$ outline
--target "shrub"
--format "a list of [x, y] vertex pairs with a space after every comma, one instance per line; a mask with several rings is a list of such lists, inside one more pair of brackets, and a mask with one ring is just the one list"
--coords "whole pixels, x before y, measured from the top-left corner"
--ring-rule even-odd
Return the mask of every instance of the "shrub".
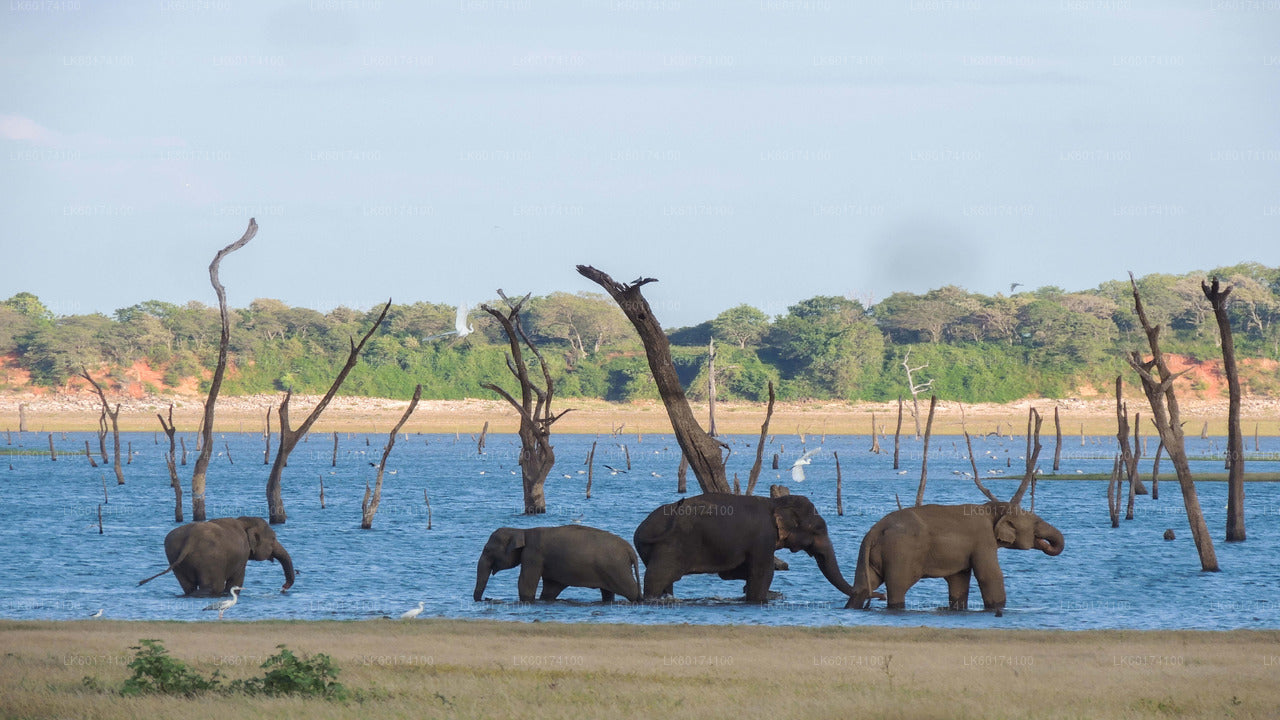
[[130, 646], [136, 651], [134, 659], [128, 666], [134, 674], [126, 680], [121, 690], [121, 695], [165, 694], [189, 697], [217, 688], [219, 681], [217, 672], [210, 680], [205, 678], [181, 661], [171, 658], [159, 640], [142, 638], [140, 646]]

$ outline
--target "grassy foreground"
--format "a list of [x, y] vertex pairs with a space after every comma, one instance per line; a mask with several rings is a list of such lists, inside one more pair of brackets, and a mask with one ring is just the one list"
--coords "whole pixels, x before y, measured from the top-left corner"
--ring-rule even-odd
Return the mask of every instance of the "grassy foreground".
[[[1241, 718], [1280, 717], [1280, 632], [1057, 632], [871, 628], [808, 628], [530, 624], [436, 620], [382, 622], [0, 622], [0, 715], [7, 717], [147, 718], [172, 717], [511, 717], [566, 718], [629, 716], [768, 718], [846, 717], [937, 718]], [[340, 702], [211, 694], [191, 700], [171, 697], [123, 697], [113, 692], [130, 673], [126, 667], [140, 638], [159, 638], [174, 656], [208, 675], [216, 669], [229, 679], [261, 674], [258, 665], [282, 643], [297, 653], [328, 653], [341, 670], [339, 680], [362, 699]], [[91, 675], [107, 690], [88, 689], [81, 681]]]

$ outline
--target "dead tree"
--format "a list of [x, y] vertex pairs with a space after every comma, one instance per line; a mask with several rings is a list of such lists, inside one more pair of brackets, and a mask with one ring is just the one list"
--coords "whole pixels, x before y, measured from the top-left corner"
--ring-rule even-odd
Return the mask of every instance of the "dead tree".
[[871, 431], [872, 443], [869, 452], [879, 454], [882, 452], [879, 444], [879, 436], [877, 432], [877, 426], [875, 412], [872, 410], [871, 417]]
[[1117, 455], [1113, 465], [1113, 470], [1108, 482], [1107, 497], [1109, 514], [1112, 528], [1118, 528], [1120, 524], [1120, 507], [1122, 467], [1124, 463], [1120, 455]]
[[[1227, 455], [1228, 469], [1228, 489], [1226, 531], [1226, 542], [1241, 542], [1246, 540], [1244, 509], [1244, 468], [1243, 439], [1240, 421], [1241, 403], [1241, 389], [1234, 349], [1234, 344], [1230, 322], [1227, 312], [1227, 301], [1233, 287], [1221, 288], [1218, 278], [1214, 278], [1211, 285], [1201, 282], [1202, 291], [1211, 304], [1219, 327], [1225, 374], [1228, 382], [1229, 396]], [[1255, 448], [1257, 445], [1257, 431], [1255, 425]]]
[[730, 492], [721, 451], [722, 445], [703, 429], [695, 418], [671, 357], [669, 340], [641, 292], [641, 286], [657, 280], [642, 277], [628, 284], [617, 283], [607, 274], [591, 266], [579, 265], [577, 271], [606, 290], [620, 307], [638, 332], [645, 348], [647, 360], [660, 395], [670, 418], [677, 441], [704, 492]]
[[[105, 418], [110, 418], [114, 445], [113, 467], [119, 486], [125, 483], [121, 461], [121, 449], [118, 425], [118, 418], [121, 406], [118, 402], [113, 412], [101, 387], [89, 374], [87, 370], [82, 367], [81, 377], [85, 378], [91, 385], [98, 395], [103, 406], [102, 411], [104, 418], [99, 421], [102, 429], [102, 437], [105, 437]], [[103, 441], [103, 455], [104, 463], [106, 462], [105, 447], [105, 441]]]
[[918, 397], [918, 393], [931, 387], [933, 380], [931, 379], [923, 383], [917, 384], [914, 379], [914, 373], [927, 368], [929, 363], [913, 368], [909, 364], [909, 359], [910, 351], [908, 350], [904, 357], [902, 364], [906, 372], [908, 389], [912, 396], [913, 400], [913, 417], [915, 422], [916, 434], [917, 439], [921, 437], [921, 431], [919, 415]]
[[762, 468], [764, 448], [775, 403], [775, 393], [773, 383], [769, 380], [768, 387], [768, 403], [766, 417], [763, 423], [757, 447], [756, 456], [750, 472], [746, 491], [746, 495], [752, 495]]
[[1159, 469], [1161, 457], [1164, 449], [1163, 441], [1161, 441], [1157, 448], [1156, 453], [1154, 457], [1151, 476], [1152, 482], [1151, 493], [1153, 501], [1159, 499], [1158, 491]]
[[287, 466], [288, 457], [300, 439], [305, 436], [335, 395], [350, 372], [358, 362], [359, 355], [367, 341], [380, 326], [391, 304], [390, 299], [368, 331], [357, 344], [354, 339], [350, 339], [350, 351], [346, 362], [329, 389], [316, 406], [296, 430], [290, 427], [289, 406], [292, 391], [288, 390], [278, 409], [279, 429], [279, 439], [277, 453], [269, 475], [266, 490], [270, 524], [284, 524], [287, 518], [281, 494], [281, 481], [283, 469]]
[[[687, 494], [687, 472], [689, 465], [687, 458], [682, 452], [677, 471], [677, 480], [678, 478], [677, 491], [678, 494]], [[775, 456], [775, 469], [776, 467], [776, 454]]]
[[711, 338], [708, 346], [708, 386], [709, 420], [708, 434], [714, 437], [717, 435], [715, 415], [716, 403], [716, 376], [715, 361], [716, 355], [714, 338]]
[[[1129, 440], [1129, 434], [1130, 424], [1127, 406], [1122, 397], [1122, 376], [1117, 376], [1115, 383], [1115, 395], [1117, 422], [1117, 438], [1119, 450], [1119, 462], [1122, 473], [1119, 482], [1128, 479], [1131, 499], [1133, 495], [1133, 482], [1137, 472], [1138, 461], [1131, 447]], [[1127, 519], [1133, 519], [1131, 507]]]
[[935, 395], [931, 395], [928, 418], [924, 432], [923, 453], [920, 479], [915, 503], [918, 507], [923, 504], [923, 499], [926, 485], [927, 473], [928, 452], [933, 418], [937, 400]]
[[162, 414], [156, 413], [169, 442], [169, 449], [165, 458], [175, 496], [174, 521], [180, 524], [184, 519], [182, 500], [182, 488], [176, 467], [176, 449], [175, 438], [176, 428], [172, 420], [173, 406], [172, 402], [169, 407], [168, 421]]
[[270, 458], [271, 434], [271, 406], [269, 406], [266, 412], [265, 418], [264, 439], [264, 454], [263, 465], [269, 464]]
[[421, 384], [417, 384], [407, 409], [398, 422], [391, 431], [377, 470], [374, 488], [371, 493], [367, 483], [365, 496], [362, 501], [362, 514], [361, 529], [371, 529], [374, 516], [380, 503], [382, 486], [386, 462], [394, 446], [397, 434], [413, 413], [421, 397]]
[[[480, 306], [501, 324], [509, 343], [507, 367], [520, 386], [520, 400], [494, 383], [482, 383], [482, 387], [502, 397], [520, 414], [519, 434], [521, 445], [520, 464], [522, 475], [524, 513], [529, 515], [546, 513], [544, 483], [555, 462], [554, 448], [550, 443], [551, 427], [568, 409], [556, 414], [552, 409], [554, 386], [547, 364], [520, 324], [519, 314], [529, 294], [514, 303], [499, 289], [499, 295], [507, 305], [506, 313], [485, 305]], [[529, 366], [525, 359], [521, 348], [522, 342], [533, 355], [542, 375], [541, 388], [531, 380]]]
[[587, 483], [585, 493], [585, 498], [590, 500], [593, 481], [593, 477], [594, 457], [598, 441], [593, 441], [593, 443], [586, 460], [587, 469]]
[[85, 453], [86, 457], [90, 463], [92, 468], [96, 468], [98, 467], [97, 463], [93, 457], [90, 448], [88, 440], [85, 440]]
[[901, 394], [898, 399], [898, 406], [897, 421], [894, 440], [893, 470], [899, 470], [900, 440], [903, 416], [903, 399]]
[[1172, 384], [1180, 374], [1171, 371], [1160, 349], [1159, 340], [1160, 326], [1151, 326], [1142, 303], [1136, 281], [1130, 272], [1135, 309], [1150, 347], [1152, 359], [1145, 361], [1138, 351], [1131, 351], [1126, 359], [1141, 379], [1144, 392], [1152, 409], [1153, 418], [1166, 452], [1174, 466], [1183, 496], [1186, 512], [1203, 571], [1219, 571], [1212, 539], [1208, 532], [1187, 458], [1178, 401]]
[[225, 289], [219, 281], [219, 265], [225, 256], [243, 247], [255, 236], [258, 229], [255, 219], [251, 218], [246, 230], [240, 239], [220, 250], [209, 265], [210, 280], [219, 302], [220, 326], [219, 353], [204, 407], [200, 433], [199, 451], [193, 471], [191, 482], [192, 512], [194, 521], [206, 521], [205, 492], [207, 471], [212, 455], [212, 440], [214, 424], [215, 405], [225, 375], [230, 335], [230, 319], [227, 306]]
[[1055, 433], [1055, 449], [1052, 469], [1056, 474], [1059, 470], [1062, 445], [1062, 434], [1060, 417], [1059, 413], [1059, 409], [1056, 405], [1054, 409]]

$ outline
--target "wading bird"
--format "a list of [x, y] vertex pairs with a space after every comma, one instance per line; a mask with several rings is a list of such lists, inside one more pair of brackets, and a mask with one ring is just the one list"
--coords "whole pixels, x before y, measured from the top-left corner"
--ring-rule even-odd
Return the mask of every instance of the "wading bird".
[[415, 618], [424, 610], [425, 601], [420, 601], [417, 607], [406, 611], [400, 616], [400, 619], [405, 620], [410, 620]]
[[214, 610], [218, 611], [218, 620], [223, 619], [223, 614], [237, 603], [238, 597], [238, 592], [243, 588], [240, 586], [235, 586], [230, 589], [232, 597], [229, 599], [224, 599], [213, 603], [202, 609], [208, 611]]
[[96, 612], [89, 616], [91, 618], [99, 618], [104, 614], [104, 609], [100, 608]]

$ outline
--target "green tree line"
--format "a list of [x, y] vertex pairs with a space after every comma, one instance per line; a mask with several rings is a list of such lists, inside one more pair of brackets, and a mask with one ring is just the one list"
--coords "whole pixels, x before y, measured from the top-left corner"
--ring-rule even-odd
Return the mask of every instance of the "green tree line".
[[[897, 292], [868, 307], [847, 297], [819, 296], [800, 301], [775, 318], [747, 304], [733, 307], [698, 325], [669, 330], [676, 366], [694, 399], [707, 394], [707, 343], [717, 341], [717, 387], [720, 398], [761, 401], [771, 380], [782, 399], [890, 400], [904, 392], [906, 357], [941, 397], [966, 402], [1005, 402], [1028, 396], [1067, 397], [1085, 383], [1099, 388], [1124, 370], [1123, 353], [1144, 346], [1127, 278], [1075, 293], [1055, 287], [987, 296], [950, 285], [920, 294]], [[182, 305], [151, 300], [106, 314], [53, 316], [35, 295], [23, 292], [0, 303], [0, 353], [11, 354], [37, 385], [61, 386], [83, 366], [106, 370], [121, 383], [131, 381], [125, 372], [140, 360], [163, 373], [163, 385], [176, 386], [188, 377], [204, 382], [216, 361], [220, 325], [217, 309], [195, 301]], [[420, 302], [393, 306], [342, 390], [349, 394], [407, 399], [420, 382], [424, 398], [449, 399], [484, 396], [480, 383], [505, 380], [505, 340], [497, 323], [477, 308], [468, 317], [476, 332], [464, 337], [434, 337], [454, 328], [454, 306]], [[231, 312], [230, 371], [223, 392], [238, 394], [283, 391], [323, 393], [344, 361], [351, 337], [364, 333], [380, 308], [361, 311], [341, 306], [326, 313], [260, 298]], [[529, 300], [522, 318], [525, 329], [542, 350], [561, 395], [622, 401], [657, 397], [638, 338], [620, 310], [603, 294], [556, 292]], [[1229, 308], [1239, 358], [1280, 359], [1280, 269], [1247, 263], [1181, 275], [1151, 274], [1137, 281], [1150, 316], [1164, 327], [1164, 349], [1202, 360], [1219, 358], [1218, 332], [1211, 307], [1200, 290], [1200, 280], [1215, 276], [1234, 287]], [[1245, 376], [1252, 392], [1280, 392], [1280, 375], [1257, 363]], [[0, 371], [0, 389], [12, 381]]]

